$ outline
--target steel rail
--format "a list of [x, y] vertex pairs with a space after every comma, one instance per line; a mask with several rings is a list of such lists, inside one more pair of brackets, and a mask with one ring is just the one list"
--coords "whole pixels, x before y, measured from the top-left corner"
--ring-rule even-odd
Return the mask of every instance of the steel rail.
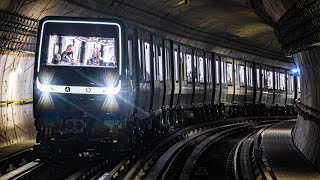
[[263, 161], [263, 153], [260, 149], [261, 139], [261, 135], [266, 129], [270, 127], [270, 126], [263, 128], [256, 133], [254, 140], [253, 150], [255, 159], [261, 176], [262, 176], [262, 178], [267, 180], [272, 179], [274, 179], [274, 175], [270, 172], [266, 166]]
[[32, 171], [33, 171], [40, 167], [44, 165], [44, 163], [36, 162], [31, 162], [27, 164], [18, 168], [17, 169], [6, 174], [2, 176], [0, 176], [0, 179], [18, 179], [24, 177], [24, 176]]
[[[239, 141], [239, 142], [236, 146], [236, 147], [233, 159], [233, 173], [234, 173], [233, 177], [235, 177], [235, 180], [240, 180], [242, 179], [241, 175], [244, 175], [244, 171], [246, 174], [246, 179], [251, 180], [255, 179], [254, 178], [254, 176], [251, 170], [248, 171], [248, 170], [251, 165], [250, 160], [252, 158], [248, 157], [248, 155], [247, 153], [243, 153], [243, 149], [245, 149], [246, 152], [251, 149], [251, 145], [253, 145], [253, 139], [255, 136], [255, 134], [257, 131], [254, 132], [248, 135]], [[241, 156], [244, 155], [244, 157]], [[250, 139], [249, 141], [247, 140]], [[249, 158], [249, 162], [248, 160]]]
[[231, 129], [238, 128], [237, 126], [243, 127], [247, 127], [249, 125], [245, 125], [241, 126], [243, 124], [236, 124], [234, 125], [227, 125], [220, 127], [213, 128], [206, 130], [201, 133], [197, 134], [192, 137], [187, 138], [184, 140], [178, 143], [168, 150], [157, 162], [153, 168], [146, 177], [145, 179], [147, 180], [158, 179], [165, 179], [166, 175], [174, 161], [175, 161], [178, 155], [188, 146], [189, 146], [190, 141], [194, 141], [193, 140], [202, 136], [202, 140], [205, 139], [205, 142], [207, 137], [213, 135], [218, 134], [222, 131], [226, 131], [226, 129], [233, 128]]
[[193, 170], [195, 163], [198, 159], [205, 151], [206, 149], [214, 143], [223, 138], [229, 135], [240, 132], [253, 126], [251, 125], [253, 124], [247, 124], [245, 125], [224, 130], [215, 134], [214, 134], [199, 144], [193, 151], [188, 158], [182, 171], [179, 178], [181, 180], [186, 180], [190, 179], [191, 174]]
[[250, 121], [263, 124], [264, 123], [269, 123], [274, 122], [280, 120], [284, 120], [296, 118], [296, 116], [268, 116], [270, 117], [262, 116], [255, 116], [253, 117], [243, 117], [233, 118], [222, 120], [213, 121], [195, 125], [184, 128], [166, 138], [160, 142], [154, 147], [150, 153], [141, 157], [127, 173], [124, 179], [131, 179], [140, 178], [145, 175], [145, 172], [149, 170], [160, 155], [168, 149], [175, 143], [187, 137], [191, 134], [199, 132], [206, 128], [209, 128], [213, 126], [218, 126], [235, 123], [248, 122]]

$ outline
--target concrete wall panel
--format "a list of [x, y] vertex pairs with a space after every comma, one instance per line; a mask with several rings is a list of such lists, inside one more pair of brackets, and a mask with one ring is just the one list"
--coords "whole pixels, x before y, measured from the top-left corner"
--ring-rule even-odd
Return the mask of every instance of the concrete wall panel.
[[[33, 73], [34, 55], [27, 54], [21, 53], [14, 53], [4, 52], [0, 57], [0, 69], [1, 93], [1, 99], [0, 110], [1, 114], [0, 127], [0, 147], [18, 142], [35, 137], [35, 129], [33, 123], [32, 105], [31, 101], [32, 95]], [[22, 100], [26, 100], [28, 102], [22, 102]]]

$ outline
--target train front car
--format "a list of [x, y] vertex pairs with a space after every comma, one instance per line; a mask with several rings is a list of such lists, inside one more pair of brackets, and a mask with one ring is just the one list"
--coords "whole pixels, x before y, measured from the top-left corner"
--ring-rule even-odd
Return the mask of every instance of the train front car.
[[47, 17], [40, 21], [38, 36], [38, 42], [35, 65], [34, 82], [34, 110], [35, 122], [37, 130], [37, 146], [35, 146], [43, 157], [51, 158], [58, 156], [90, 156], [107, 152], [113, 151], [116, 144], [118, 145], [120, 141], [127, 142], [118, 138], [123, 130], [124, 123], [122, 120], [125, 113], [122, 113], [123, 108], [119, 97], [122, 94], [124, 81], [121, 77], [125, 49], [124, 28], [121, 22], [116, 20], [104, 19], [53, 17]]

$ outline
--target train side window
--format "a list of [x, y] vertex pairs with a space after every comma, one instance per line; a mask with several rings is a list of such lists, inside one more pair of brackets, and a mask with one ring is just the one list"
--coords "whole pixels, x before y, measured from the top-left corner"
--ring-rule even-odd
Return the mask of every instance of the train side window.
[[297, 90], [299, 94], [300, 92], [300, 82], [301, 84], [300, 79], [300, 75], [298, 75], [297, 78]]
[[158, 54], [158, 59], [159, 73], [159, 80], [162, 81], [163, 81], [164, 77], [163, 79], [163, 62], [162, 51], [162, 47], [159, 47]]
[[267, 88], [269, 89], [273, 89], [273, 72], [271, 71], [267, 71]]
[[279, 87], [279, 73], [277, 72], [275, 72], [275, 89], [277, 89], [278, 91]]
[[285, 74], [284, 73], [280, 73], [280, 84], [279, 82], [280, 86], [280, 90], [284, 91], [285, 89]]
[[180, 65], [179, 63], [180, 69], [180, 76], [181, 80], [185, 80], [186, 79], [185, 75], [186, 77], [185, 73], [186, 75], [185, 70], [186, 70], [185, 65], [185, 53], [181, 52], [180, 53]]
[[213, 71], [212, 66], [213, 60], [209, 58], [208, 61], [208, 66], [206, 66], [210, 68], [206, 68], [210, 70], [208, 70], [209, 82], [213, 83], [211, 82], [213, 82], [213, 77], [214, 69]]
[[179, 78], [178, 63], [178, 53], [176, 49], [175, 48], [174, 55], [174, 66], [175, 76], [175, 80], [178, 81], [179, 79], [177, 78]]
[[187, 79], [186, 77], [187, 81], [188, 82], [192, 82], [192, 66], [191, 55], [187, 54], [186, 63], [186, 68], [187, 74], [186, 72]]
[[265, 80], [266, 82], [265, 78], [266, 78], [265, 70], [261, 69], [261, 73], [262, 79], [261, 84], [262, 88], [265, 88], [266, 87]]
[[225, 78], [225, 68], [224, 70], [225, 65], [224, 64], [226, 63], [222, 62], [221, 63], [221, 82], [222, 84], [226, 82], [223, 80], [225, 80], [224, 76]]
[[251, 78], [250, 79], [251, 87], [253, 87], [253, 69], [254, 68], [250, 67], [250, 76]]
[[211, 83], [212, 82], [211, 75], [212, 70], [211, 67], [211, 59], [206, 58], [206, 62], [205, 60], [206, 64], [206, 76], [207, 82]]
[[264, 87], [267, 88], [268, 88], [268, 76], [267, 78], [268, 74], [267, 76], [267, 70], [264, 70], [264, 78], [265, 76], [264, 81]]
[[171, 71], [170, 67], [170, 63], [169, 58], [170, 60], [169, 49], [167, 48], [165, 48], [165, 68], [166, 76], [166, 80], [169, 80], [170, 79]]
[[198, 57], [196, 56], [194, 56], [194, 67], [195, 73], [194, 71], [195, 77], [195, 82], [198, 82]]
[[232, 85], [233, 83], [233, 78], [232, 80], [233, 72], [232, 63], [227, 63], [227, 83], [228, 85]]
[[252, 88], [253, 86], [253, 69], [254, 68], [250, 67], [250, 82]]
[[150, 75], [151, 71], [150, 64], [150, 51], [149, 47], [150, 49], [150, 44], [146, 42], [144, 43], [145, 45], [145, 67], [146, 65], [145, 79], [146, 81], [150, 81]]
[[261, 84], [262, 88], [265, 88], [265, 77], [266, 75], [264, 70], [262, 68], [261, 70]]
[[239, 85], [239, 65], [238, 64], [234, 64], [233, 68], [234, 67], [233, 71], [234, 69], [234, 81], [235, 85]]
[[289, 94], [291, 86], [290, 83], [290, 77], [288, 73], [287, 76], [287, 91]]
[[248, 87], [252, 87], [252, 68], [247, 66], [246, 69], [247, 84]]
[[219, 81], [220, 78], [219, 77], [219, 61], [216, 60], [215, 62], [216, 64], [215, 68], [216, 82], [217, 84], [221, 83]]
[[154, 80], [159, 80], [158, 73], [159, 75], [158, 71], [159, 71], [158, 63], [159, 65], [158, 61], [157, 50], [156, 48], [158, 47], [154, 44], [153, 45], [153, 54], [152, 52], [153, 61], [154, 67], [153, 65], [154, 73]]
[[134, 78], [132, 77], [133, 75], [133, 59], [132, 61], [133, 57], [132, 40], [128, 40], [128, 55], [129, 71], [130, 79]]
[[293, 93], [294, 89], [294, 79], [292, 74], [290, 80], [291, 78], [291, 90]]
[[279, 89], [280, 91], [280, 73], [278, 72], [276, 72], [276, 80], [277, 84], [276, 85], [276, 89]]
[[199, 57], [199, 79], [201, 83], [204, 83], [204, 62], [202, 61], [204, 61], [202, 57]]
[[293, 87], [291, 79], [291, 75], [289, 73], [287, 76], [288, 89], [288, 93], [289, 91], [291, 95], [291, 93], [293, 88], [291, 87]]
[[256, 73], [257, 77], [256, 75], [257, 79], [257, 87], [260, 88], [260, 78], [261, 74], [260, 73], [260, 69], [256, 69]]
[[241, 86], [245, 86], [244, 70], [244, 66], [242, 65], [241, 65], [239, 67], [239, 85]]
[[140, 78], [144, 77], [141, 75], [143, 74], [142, 69], [142, 62], [141, 47], [141, 42], [139, 38], [138, 40], [138, 52], [139, 62], [140, 74]]

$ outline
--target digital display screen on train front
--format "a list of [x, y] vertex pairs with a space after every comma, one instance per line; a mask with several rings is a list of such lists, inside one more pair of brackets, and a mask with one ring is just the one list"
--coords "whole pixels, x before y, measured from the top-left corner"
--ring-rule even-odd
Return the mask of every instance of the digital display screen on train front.
[[116, 51], [116, 38], [93, 37], [73, 36], [65, 36], [49, 35], [49, 42], [47, 52], [47, 58], [46, 65], [51, 66], [75, 66], [92, 67], [96, 67], [117, 68]]

